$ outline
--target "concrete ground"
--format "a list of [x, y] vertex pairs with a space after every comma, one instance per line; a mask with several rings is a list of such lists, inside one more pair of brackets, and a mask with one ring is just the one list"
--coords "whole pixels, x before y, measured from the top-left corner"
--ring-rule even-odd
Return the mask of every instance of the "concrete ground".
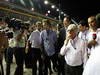
[[[15, 70], [16, 66], [15, 60], [11, 65], [11, 75], [14, 75]], [[32, 69], [28, 69], [24, 67], [24, 75], [32, 75]], [[4, 59], [3, 61], [4, 71], [4, 75], [6, 74], [6, 63]], [[57, 75], [57, 73], [53, 72], [53, 74], [51, 75]]]

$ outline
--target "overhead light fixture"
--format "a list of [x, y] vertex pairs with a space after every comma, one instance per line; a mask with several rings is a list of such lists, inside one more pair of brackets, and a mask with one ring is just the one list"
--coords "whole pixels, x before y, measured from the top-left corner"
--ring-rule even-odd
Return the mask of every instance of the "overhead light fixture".
[[46, 0], [44, 2], [44, 4], [48, 5], [46, 4], [50, 3]]
[[58, 11], [59, 11], [59, 9], [55, 10]]
[[55, 5], [53, 5], [50, 7], [54, 9], [55, 7]]
[[64, 14], [64, 12], [61, 12], [61, 14]]
[[49, 13], [52, 11], [48, 10], [48, 14]]
[[64, 16], [67, 16], [65, 13]]
[[34, 8], [31, 8], [32, 11], [34, 11]]

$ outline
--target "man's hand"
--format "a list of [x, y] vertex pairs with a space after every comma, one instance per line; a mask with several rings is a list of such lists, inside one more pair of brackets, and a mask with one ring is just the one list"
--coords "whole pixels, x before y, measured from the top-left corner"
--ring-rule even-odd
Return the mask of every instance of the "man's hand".
[[91, 46], [96, 46], [97, 45], [97, 41], [95, 40], [91, 40], [90, 42], [89, 40], [88, 47], [89, 48], [93, 47]]
[[68, 41], [71, 39], [71, 35], [69, 34], [68, 33], [64, 42], [64, 45], [67, 45]]

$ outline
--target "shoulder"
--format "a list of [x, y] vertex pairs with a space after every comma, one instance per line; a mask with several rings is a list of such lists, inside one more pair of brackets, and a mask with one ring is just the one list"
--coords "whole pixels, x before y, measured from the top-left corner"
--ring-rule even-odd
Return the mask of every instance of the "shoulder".
[[45, 33], [46, 35], [46, 30], [44, 30], [40, 32], [40, 34], [42, 37]]
[[39, 31], [35, 30], [30, 34], [34, 34], [39, 33], [37, 32]]
[[43, 30], [42, 32], [41, 30], [41, 34], [45, 33], [46, 31], [47, 30]]
[[82, 39], [78, 37], [77, 36], [77, 40], [81, 45], [83, 43], [84, 45], [85, 42], [86, 41]]
[[60, 31], [64, 31], [66, 29], [64, 27], [60, 29]]
[[100, 28], [98, 28], [97, 31], [97, 33], [100, 33]]

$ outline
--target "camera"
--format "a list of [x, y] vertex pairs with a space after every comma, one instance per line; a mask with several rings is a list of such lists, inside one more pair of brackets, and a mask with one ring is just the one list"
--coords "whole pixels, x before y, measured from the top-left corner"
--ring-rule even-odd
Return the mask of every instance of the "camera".
[[7, 32], [6, 34], [8, 37], [9, 38], [13, 38], [13, 32]]

